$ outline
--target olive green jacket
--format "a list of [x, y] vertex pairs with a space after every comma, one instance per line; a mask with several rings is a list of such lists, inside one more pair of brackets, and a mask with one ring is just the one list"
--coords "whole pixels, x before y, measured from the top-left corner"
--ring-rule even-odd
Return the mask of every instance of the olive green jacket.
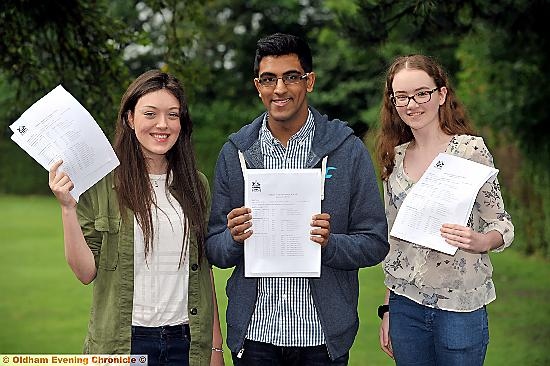
[[[78, 217], [85, 239], [94, 256], [97, 270], [93, 288], [93, 298], [87, 336], [84, 345], [84, 354], [130, 354], [131, 344], [131, 328], [133, 301], [134, 239], [133, 214], [129, 209], [125, 216], [121, 216], [116, 192], [114, 188], [114, 177], [112, 172], [81, 195], [77, 209]], [[190, 249], [188, 299], [189, 323], [191, 335], [190, 365], [209, 365], [210, 361], [212, 342], [213, 298], [209, 264], [204, 254], [199, 265], [198, 260], [198, 246], [192, 234]], [[207, 178], [200, 174], [208, 193], [208, 201], [210, 201]]]

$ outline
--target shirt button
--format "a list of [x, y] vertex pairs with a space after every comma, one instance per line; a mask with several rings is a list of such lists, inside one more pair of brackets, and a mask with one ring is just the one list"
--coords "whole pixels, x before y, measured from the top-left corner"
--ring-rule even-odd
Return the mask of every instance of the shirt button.
[[190, 311], [191, 315], [196, 315], [198, 311], [197, 310], [196, 308], [192, 308]]
[[198, 268], [198, 264], [193, 264], [191, 267], [192, 271], [196, 271]]

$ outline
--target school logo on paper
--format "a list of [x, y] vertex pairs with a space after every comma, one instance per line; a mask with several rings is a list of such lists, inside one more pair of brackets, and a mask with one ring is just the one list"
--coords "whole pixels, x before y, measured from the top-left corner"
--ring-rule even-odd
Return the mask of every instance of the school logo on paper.
[[26, 128], [27, 127], [23, 125], [17, 128], [18, 132], [22, 135], [23, 135], [29, 130]]
[[252, 192], [261, 192], [261, 184], [258, 182], [253, 181], [251, 184], [252, 184]]
[[444, 162], [440, 161], [438, 161], [435, 165], [436, 168], [441, 169], [444, 167]]

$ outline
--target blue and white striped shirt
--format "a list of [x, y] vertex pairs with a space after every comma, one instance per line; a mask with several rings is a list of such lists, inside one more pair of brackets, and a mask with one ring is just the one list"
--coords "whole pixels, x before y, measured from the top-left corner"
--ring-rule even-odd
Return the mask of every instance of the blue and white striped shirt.
[[[307, 278], [259, 278], [258, 283], [258, 294], [255, 309], [247, 331], [246, 339], [273, 344], [279, 346], [317, 346], [325, 343], [325, 339], [313, 300]], [[267, 127], [267, 113], [259, 133], [265, 168], [274, 169], [285, 169], [304, 168], [307, 157], [310, 151], [315, 129], [313, 114], [309, 110], [306, 122], [299, 131], [290, 138], [286, 148], [273, 136]]]

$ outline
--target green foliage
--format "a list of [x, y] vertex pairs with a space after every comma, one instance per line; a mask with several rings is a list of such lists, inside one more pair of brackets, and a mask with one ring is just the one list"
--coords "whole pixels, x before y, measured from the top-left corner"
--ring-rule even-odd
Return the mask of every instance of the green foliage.
[[[112, 134], [119, 99], [132, 78], [148, 69], [159, 68], [174, 74], [184, 83], [194, 123], [194, 139], [199, 165], [211, 180], [217, 153], [229, 134], [236, 131], [263, 110], [252, 81], [254, 51], [258, 38], [274, 32], [289, 32], [308, 39], [314, 55], [314, 70], [317, 75], [315, 90], [309, 96], [310, 102], [322, 112], [346, 121], [362, 136], [368, 128], [371, 137], [376, 131], [386, 67], [396, 55], [420, 52], [434, 56], [445, 66], [476, 124], [486, 137], [500, 169], [505, 201], [514, 218], [517, 238], [529, 237], [526, 252], [548, 253], [550, 220], [548, 210], [550, 200], [548, 163], [550, 159], [549, 110], [546, 106], [549, 76], [545, 71], [548, 59], [549, 38], [543, 36], [550, 13], [550, 0], [509, 0], [499, 2], [424, 0], [312, 0], [308, 1], [288, 0], [273, 2], [257, 0], [151, 0], [139, 1], [73, 0], [34, 2], [20, 0], [0, 3], [2, 34], [0, 41], [0, 108], [0, 192], [34, 193], [47, 191], [43, 171], [8, 139], [8, 125], [39, 97], [61, 83], [88, 109], [110, 138]], [[510, 161], [509, 156], [517, 157], [514, 167], [502, 166]]]
[[[506, 129], [518, 140], [520, 147], [526, 156], [542, 167], [537, 161], [548, 161], [550, 157], [550, 143], [547, 138], [550, 128], [547, 122], [550, 118], [550, 114], [546, 105], [548, 91], [537, 86], [544, 85], [550, 81], [548, 74], [544, 70], [545, 66], [550, 60], [547, 55], [540, 54], [539, 49], [544, 49], [547, 41], [543, 42], [536, 34], [509, 37], [509, 30], [489, 28], [488, 26], [479, 26], [473, 35], [465, 39], [458, 51], [458, 57], [470, 62], [475, 62], [477, 68], [472, 68], [468, 62], [463, 66], [470, 67], [469, 72], [481, 75], [475, 75], [475, 81], [480, 80], [480, 85], [466, 89], [465, 93], [470, 103], [480, 115], [490, 117], [479, 121], [481, 125], [488, 125], [496, 129]], [[522, 46], [505, 52], [511, 41]], [[481, 51], [483, 57], [471, 57]], [[484, 88], [480, 94], [479, 88]]]
[[50, 192], [48, 184], [48, 173], [16, 144], [10, 140], [4, 140], [0, 139], [0, 194], [6, 193], [17, 194], [27, 194], [31, 193], [40, 194], [46, 194]]
[[[550, 173], [547, 168], [548, 156], [545, 150], [550, 144], [546, 139], [545, 126], [541, 128], [531, 126], [545, 123], [544, 117], [533, 112], [533, 105], [540, 96], [536, 93], [532, 93], [533, 85], [540, 82], [535, 79], [547, 77], [541, 75], [538, 66], [525, 60], [508, 60], [504, 57], [495, 62], [492, 53], [504, 46], [503, 41], [506, 35], [501, 31], [479, 26], [477, 31], [464, 38], [457, 50], [457, 56], [463, 69], [457, 74], [460, 87], [460, 94], [477, 123], [483, 130], [490, 147], [494, 147], [493, 153], [498, 166], [501, 170], [500, 179], [504, 191], [508, 210], [511, 214], [516, 227], [516, 240], [527, 253], [549, 254], [550, 232]], [[540, 134], [536, 141], [531, 135]], [[518, 153], [518, 144], [523, 154]]]
[[321, 28], [315, 38], [315, 45], [316, 54], [314, 58], [314, 69], [317, 75], [314, 93], [309, 96], [311, 103], [330, 116], [347, 121], [353, 126], [365, 125], [367, 128], [376, 126], [377, 118], [368, 118], [368, 109], [378, 105], [380, 94], [378, 90], [380, 79], [375, 77], [370, 77], [372, 70], [380, 70], [383, 66], [383, 60], [375, 50], [368, 48], [360, 49], [352, 47], [349, 40], [345, 38], [339, 33], [330, 28]]
[[92, 112], [93, 116], [107, 133], [111, 132], [118, 102], [126, 80], [126, 74], [120, 51], [128, 41], [124, 26], [115, 19], [106, 17], [107, 1], [53, 1], [35, 2], [20, 0], [20, 1], [3, 1], [0, 6], [0, 22], [2, 26], [2, 37], [0, 37], [0, 68], [11, 87], [15, 89], [15, 95], [7, 109], [0, 112], [0, 123], [2, 127], [14, 120], [35, 101], [60, 83]]
[[177, 76], [186, 86], [186, 92], [190, 100], [194, 100], [196, 94], [202, 92], [210, 84], [211, 75], [203, 53], [206, 49], [204, 41], [204, 30], [208, 28], [209, 16], [204, 2], [196, 0], [177, 1], [153, 0], [148, 0], [134, 4], [133, 2], [124, 7], [112, 7], [113, 16], [124, 16], [133, 27], [133, 33], [137, 41], [125, 50], [126, 63], [132, 68], [132, 73], [136, 76], [152, 68], [157, 68]]
[[190, 110], [194, 126], [193, 139], [199, 168], [208, 178], [211, 184], [214, 177], [214, 167], [220, 150], [230, 134], [235, 132], [241, 127], [250, 122], [263, 111], [263, 106], [259, 100], [255, 109], [243, 108], [238, 105], [233, 104], [229, 101], [216, 99], [211, 101], [209, 104], [203, 103], [196, 103]]

